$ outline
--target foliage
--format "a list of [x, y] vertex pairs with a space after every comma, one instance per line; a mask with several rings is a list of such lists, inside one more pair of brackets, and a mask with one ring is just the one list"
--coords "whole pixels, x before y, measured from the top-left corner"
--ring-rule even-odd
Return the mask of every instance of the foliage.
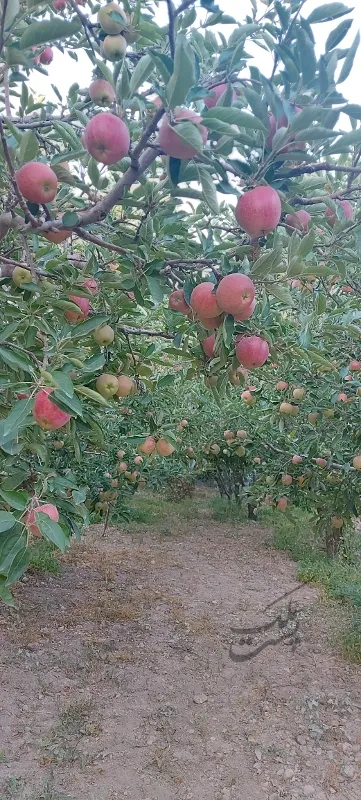
[[[252, 2], [252, 11], [243, 21], [227, 16], [213, 0], [168, 5], [168, 25], [157, 16], [158, 1], [124, 2], [124, 14], [102, 8], [97, 22], [89, 10], [69, 3], [61, 14], [48, 6], [10, 1], [1, 10], [0, 47], [3, 115], [0, 119], [1, 248], [0, 421], [1, 474], [0, 543], [0, 596], [11, 604], [10, 586], [28, 569], [33, 532], [27, 516], [44, 503], [55, 506], [60, 520], [38, 513], [35, 522], [41, 535], [64, 551], [93, 513], [126, 519], [130, 496], [161, 462], [154, 454], [120, 478], [113, 431], [119, 431], [128, 464], [146, 437], [179, 449], [180, 455], [165, 461], [164, 476], [212, 470], [226, 475], [233, 494], [246, 476], [253, 503], [263, 503], [268, 476], [272, 504], [284, 496], [296, 504], [314, 508], [316, 525], [324, 531], [329, 554], [335, 553], [359, 509], [359, 478], [352, 462], [360, 447], [358, 423], [359, 372], [347, 383], [352, 395], [341, 407], [336, 399], [346, 380], [348, 359], [359, 357], [359, 305], [360, 211], [357, 204], [360, 189], [361, 107], [344, 99], [341, 87], [351, 71], [360, 35], [347, 47], [341, 45], [353, 23], [346, 5], [323, 4], [308, 15], [303, 0], [273, 4]], [[202, 316], [166, 308], [168, 296], [181, 289], [187, 310], [195, 286], [204, 278], [215, 286], [232, 273], [246, 275], [258, 302], [245, 318], [222, 307], [213, 339]], [[54, 85], [51, 97], [36, 96], [36, 73], [44, 73], [53, 53], [75, 60], [84, 51], [92, 64], [94, 78], [107, 80], [109, 108], [104, 128], [101, 101], [74, 82], [65, 98]], [[228, 470], [238, 440], [213, 463], [200, 441], [215, 406], [225, 411], [235, 401], [238, 419], [249, 426], [245, 455]], [[255, 405], [241, 407], [236, 388], [251, 381], [244, 368], [239, 372], [237, 338], [251, 334], [278, 367], [263, 366], [252, 381]], [[252, 216], [258, 235], [247, 233], [249, 225], [236, 201], [260, 186], [278, 194], [283, 213], [272, 221]], [[280, 417], [274, 377], [285, 377], [292, 387], [305, 386], [306, 398], [298, 417]], [[296, 443], [307, 463], [304, 492], [297, 492], [296, 482], [283, 491], [282, 476]], [[194, 403], [191, 431], [176, 432], [181, 419], [168, 404], [169, 389]], [[265, 50], [273, 57], [272, 76], [263, 75], [249, 55], [249, 48]], [[336, 20], [320, 58], [315, 53], [315, 30], [326, 20]], [[335, 419], [312, 426], [306, 414], [336, 406]], [[306, 208], [311, 212], [307, 226], [290, 225], [289, 215]], [[52, 171], [46, 187], [38, 176], [46, 164]], [[128, 402], [122, 398], [121, 383], [137, 394]], [[181, 104], [191, 108], [191, 115], [178, 117]], [[326, 472], [318, 471], [318, 457], [326, 458]], [[343, 518], [336, 535], [331, 518]], [[87, 125], [98, 132], [93, 142]], [[116, 116], [117, 135], [111, 139]]]

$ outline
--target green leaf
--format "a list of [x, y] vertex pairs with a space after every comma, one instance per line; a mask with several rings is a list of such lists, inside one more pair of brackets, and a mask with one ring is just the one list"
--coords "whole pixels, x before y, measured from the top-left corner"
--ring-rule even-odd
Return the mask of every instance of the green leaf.
[[243, 92], [250, 106], [253, 113], [257, 118], [261, 120], [266, 129], [268, 128], [268, 113], [266, 104], [261, 96], [255, 91], [247, 87], [243, 87]]
[[353, 104], [348, 104], [348, 105], [341, 108], [340, 110], [344, 113], [351, 117], [361, 121], [361, 105]]
[[0, 495], [6, 503], [15, 509], [21, 511], [25, 509], [29, 502], [30, 497], [28, 493], [24, 490], [14, 491], [7, 491], [0, 487]]
[[319, 107], [310, 105], [305, 108], [300, 112], [294, 115], [291, 120], [289, 126], [289, 132], [295, 132], [300, 131], [306, 129], [310, 126], [312, 122], [319, 120], [323, 112]]
[[3, 435], [6, 436], [11, 433], [15, 436], [18, 429], [32, 410], [34, 405], [34, 398], [29, 397], [24, 399], [18, 400], [13, 407], [10, 413], [3, 421]]
[[10, 592], [6, 585], [6, 580], [7, 582], [6, 576], [1, 576], [0, 574], [0, 597], [8, 606], [13, 607], [14, 607], [14, 602], [13, 597]]
[[55, 165], [62, 162], [67, 162], [73, 160], [80, 160], [83, 156], [87, 154], [87, 151], [83, 149], [77, 150], [63, 151], [59, 154], [53, 156], [50, 163], [52, 168]]
[[153, 60], [151, 56], [147, 54], [141, 57], [141, 58], [137, 63], [130, 80], [129, 89], [129, 94], [131, 98], [134, 95], [140, 86], [148, 79], [152, 72], [154, 68], [154, 64]]
[[64, 372], [59, 371], [55, 371], [51, 373], [57, 389], [59, 389], [68, 397], [73, 397], [74, 393], [74, 387], [72, 382], [68, 375]]
[[68, 39], [81, 31], [81, 21], [77, 18], [70, 22], [59, 17], [55, 17], [51, 20], [45, 20], [30, 23], [20, 38], [20, 46], [22, 50], [26, 50], [31, 47], [37, 44], [49, 44], [49, 42], [57, 42], [64, 39]]
[[97, 392], [86, 386], [80, 385], [76, 385], [76, 391], [80, 394], [95, 402], [104, 407], [110, 407], [111, 405], [106, 398], [105, 398]]
[[196, 125], [189, 121], [177, 123], [173, 128], [183, 141], [201, 153], [203, 149], [203, 140], [199, 129]]
[[326, 41], [326, 52], [330, 51], [340, 43], [343, 39], [352, 25], [353, 20], [343, 20], [329, 35]]
[[320, 6], [314, 9], [306, 20], [309, 24], [316, 23], [333, 20], [339, 17], [349, 13], [353, 10], [340, 2], [332, 2]]
[[25, 371], [29, 373], [33, 373], [34, 367], [32, 361], [22, 354], [21, 354], [16, 350], [12, 350], [10, 343], [8, 348], [0, 347], [0, 361], [3, 360], [7, 365], [16, 370], [20, 369]]
[[28, 130], [23, 134], [20, 145], [19, 150], [19, 160], [23, 165], [23, 163], [35, 160], [38, 155], [39, 151], [39, 146], [37, 138], [33, 130]]
[[24, 574], [27, 569], [29, 565], [31, 556], [29, 548], [27, 546], [23, 546], [15, 556], [9, 568], [7, 576], [7, 585], [14, 583]]
[[345, 134], [339, 137], [337, 141], [326, 150], [328, 154], [343, 152], [343, 147], [349, 147], [355, 144], [359, 144], [361, 141], [361, 127], [355, 130]]
[[77, 18], [70, 22], [57, 17], [51, 20], [43, 20], [34, 22], [27, 26], [20, 39], [20, 48], [24, 50], [39, 44], [48, 44], [56, 41], [68, 39], [81, 31], [81, 21]]
[[62, 217], [61, 221], [63, 226], [71, 228], [74, 227], [79, 224], [80, 220], [80, 217], [74, 212], [66, 212]]
[[13, 135], [17, 142], [20, 143], [23, 135], [21, 132], [12, 121], [4, 117], [4, 121], [7, 127]]
[[288, 288], [284, 286], [275, 284], [267, 288], [268, 293], [272, 295], [278, 299], [283, 303], [292, 307], [293, 303], [293, 299], [291, 294]]
[[164, 83], [168, 83], [169, 80], [174, 70], [174, 63], [170, 56], [159, 52], [155, 50], [150, 49], [149, 53]]
[[72, 330], [71, 336], [72, 340], [80, 338], [86, 336], [93, 331], [98, 327], [104, 324], [108, 321], [109, 315], [99, 314], [95, 315], [81, 323], [77, 324]]
[[301, 68], [303, 83], [306, 86], [314, 79], [317, 67], [317, 61], [313, 44], [307, 33], [302, 28], [298, 27], [297, 30], [297, 38], [298, 50]]
[[52, 126], [58, 134], [62, 140], [74, 150], [79, 150], [79, 137], [70, 124], [64, 121], [60, 122], [55, 122], [53, 119]]
[[147, 281], [150, 291], [153, 300], [155, 305], [159, 305], [161, 303], [166, 292], [166, 288], [163, 281], [159, 278], [155, 276], [151, 276], [147, 275]]
[[233, 107], [216, 106], [203, 113], [203, 120], [206, 126], [208, 118], [221, 121], [231, 125], [235, 124], [240, 127], [266, 132], [266, 129], [263, 123], [260, 119], [249, 113], [240, 109]]
[[348, 52], [344, 61], [337, 83], [341, 83], [345, 81], [348, 77], [352, 69], [354, 61], [355, 55], [359, 46], [360, 40], [360, 32], [358, 32], [351, 46], [348, 50]]
[[88, 166], [88, 174], [92, 184], [94, 186], [98, 189], [100, 181], [101, 178], [99, 169], [96, 161], [92, 158], [90, 158]]
[[1, 3], [2, 14], [4, 7], [6, 8], [5, 15], [5, 24], [4, 26], [5, 30], [9, 29], [16, 17], [20, 10], [20, 0], [8, 0], [6, 6], [5, 3]]
[[209, 207], [212, 212], [217, 215], [219, 212], [219, 205], [217, 196], [217, 192], [213, 178], [205, 167], [197, 165], [197, 169], [204, 196], [205, 201]]
[[18, 328], [21, 324], [22, 320], [18, 319], [4, 326], [0, 332], [0, 342], [5, 342]]
[[10, 530], [14, 527], [17, 522], [16, 518], [10, 512], [0, 511], [0, 533]]
[[166, 92], [170, 108], [174, 108], [183, 104], [187, 96], [188, 92], [193, 86], [195, 82], [195, 55], [185, 35], [179, 34], [176, 41], [174, 64], [174, 71], [166, 87]]
[[46, 513], [35, 513], [35, 521], [43, 535], [63, 552], [66, 550], [70, 543], [69, 538], [65, 533], [60, 525], [49, 517]]

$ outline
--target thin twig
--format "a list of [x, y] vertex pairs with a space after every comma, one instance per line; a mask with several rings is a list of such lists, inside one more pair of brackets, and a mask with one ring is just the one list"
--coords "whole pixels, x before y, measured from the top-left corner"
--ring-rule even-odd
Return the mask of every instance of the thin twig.
[[174, 334], [168, 333], [163, 331], [159, 331], [139, 328], [138, 329], [120, 326], [117, 326], [117, 329], [127, 337], [132, 335], [141, 336], [158, 337], [167, 339], [172, 340], [174, 339]]
[[8, 67], [6, 66], [4, 67], [3, 78], [3, 82], [5, 102], [5, 109], [7, 117], [11, 118], [11, 112], [10, 97], [9, 90], [8, 71]]
[[336, 165], [328, 162], [323, 162], [321, 163], [304, 165], [290, 170], [286, 173], [282, 173], [282, 177], [285, 178], [296, 177], [305, 174], [311, 174], [322, 171], [331, 171], [345, 173], [361, 174], [361, 167]]
[[74, 233], [80, 238], [86, 241], [88, 241], [102, 248], [117, 252], [123, 255], [127, 255], [127, 251], [123, 248], [114, 244], [107, 242], [96, 236], [88, 232], [83, 230], [79, 227], [74, 229]]
[[175, 48], [175, 19], [176, 13], [174, 9], [172, 0], [166, 0], [168, 13], [169, 23], [168, 33], [171, 57], [174, 58]]
[[196, 0], [184, 0], [179, 7], [175, 10], [174, 15], [176, 18], [179, 14], [183, 13], [186, 10], [191, 6], [195, 4]]

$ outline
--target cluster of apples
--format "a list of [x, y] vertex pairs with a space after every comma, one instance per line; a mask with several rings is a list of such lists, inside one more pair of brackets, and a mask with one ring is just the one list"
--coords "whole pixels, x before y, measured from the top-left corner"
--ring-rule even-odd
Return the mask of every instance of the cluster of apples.
[[138, 37], [137, 31], [131, 27], [131, 20], [120, 6], [114, 2], [110, 2], [99, 9], [97, 19], [102, 31], [107, 34], [101, 44], [101, 54], [108, 60], [114, 62], [124, 58], [128, 44], [134, 43]]
[[221, 453], [228, 457], [232, 455], [235, 455], [239, 457], [244, 457], [246, 453], [245, 447], [240, 443], [248, 438], [247, 431], [241, 429], [236, 432], [229, 430], [224, 431], [224, 436], [226, 447], [222, 448], [218, 443], [207, 444], [202, 447], [203, 453], [208, 456], [217, 456]]
[[[207, 329], [216, 329], [221, 325], [226, 314], [231, 314], [237, 322], [248, 320], [252, 315], [256, 307], [255, 292], [255, 287], [252, 280], [246, 275], [242, 273], [233, 273], [223, 277], [217, 287], [211, 281], [204, 281], [195, 287], [190, 298], [190, 304], [187, 303], [182, 289], [172, 292], [169, 298], [169, 308], [179, 312], [199, 322]], [[265, 339], [255, 335], [249, 336], [241, 335], [236, 337], [236, 355], [239, 362], [244, 368], [249, 369], [262, 366], [267, 360], [269, 356], [269, 345]], [[216, 333], [213, 333], [202, 341], [202, 347], [207, 358], [211, 359], [215, 358]]]

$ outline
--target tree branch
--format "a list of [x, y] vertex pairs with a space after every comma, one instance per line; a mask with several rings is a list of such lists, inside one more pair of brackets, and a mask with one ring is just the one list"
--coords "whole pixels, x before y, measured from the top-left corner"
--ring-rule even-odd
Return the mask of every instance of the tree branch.
[[174, 9], [172, 0], [166, 0], [168, 13], [169, 23], [169, 28], [168, 30], [170, 49], [171, 56], [174, 60], [175, 46], [175, 21], [176, 13]]
[[118, 330], [126, 336], [135, 335], [141, 336], [141, 335], [153, 337], [158, 337], [167, 339], [172, 340], [174, 339], [174, 334], [169, 333], [162, 331], [158, 331], [138, 328], [138, 329], [131, 328], [119, 326], [117, 326], [117, 330]]
[[186, 10], [191, 6], [195, 4], [196, 0], [184, 0], [179, 7], [175, 10], [174, 15], [176, 18], [179, 14], [183, 13]]
[[[86, 16], [81, 10], [75, 1], [76, 0], [69, 0], [70, 4], [75, 12], [78, 16], [83, 26], [84, 32], [90, 48], [92, 50], [94, 57], [96, 54], [88, 32], [89, 27], [93, 34], [93, 27]], [[99, 40], [95, 37], [97, 42]]]
[[310, 164], [294, 168], [286, 173], [281, 174], [283, 178], [296, 177], [305, 174], [311, 174], [322, 171], [331, 171], [344, 173], [348, 173], [361, 174], [361, 167], [351, 166], [352, 167], [337, 165], [327, 162], [323, 162], [316, 164]]
[[84, 231], [78, 227], [74, 229], [74, 233], [80, 238], [84, 240], [92, 243], [102, 248], [117, 252], [123, 255], [127, 255], [127, 250], [121, 247], [111, 243], [105, 241], [95, 235], [91, 234], [87, 231]]

